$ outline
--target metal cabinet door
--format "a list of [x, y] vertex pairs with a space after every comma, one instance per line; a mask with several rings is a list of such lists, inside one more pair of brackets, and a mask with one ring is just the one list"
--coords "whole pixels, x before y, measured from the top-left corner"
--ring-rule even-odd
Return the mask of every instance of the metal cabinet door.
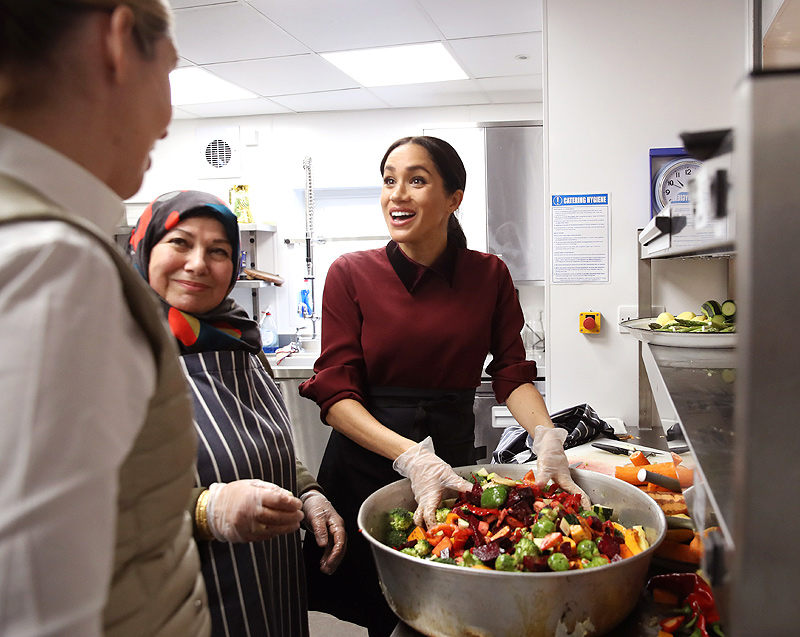
[[542, 126], [498, 126], [485, 129], [487, 190], [487, 229], [488, 251], [501, 257], [508, 267], [514, 281], [543, 281], [545, 276], [544, 231], [544, 190], [543, 135]]

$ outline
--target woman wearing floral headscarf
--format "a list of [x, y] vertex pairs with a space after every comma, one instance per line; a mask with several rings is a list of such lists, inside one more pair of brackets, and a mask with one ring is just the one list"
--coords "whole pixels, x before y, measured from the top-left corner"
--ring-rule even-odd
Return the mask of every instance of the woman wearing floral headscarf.
[[222, 201], [212, 195], [195, 191], [177, 191], [160, 196], [145, 210], [129, 240], [134, 265], [160, 297], [170, 329], [175, 336], [192, 393], [199, 443], [194, 511], [198, 543], [210, 603], [214, 635], [304, 636], [309, 633], [299, 529], [302, 521], [325, 549], [320, 570], [333, 573], [345, 551], [344, 524], [307, 470], [296, 460], [287, 412], [281, 394], [259, 358], [261, 344], [258, 326], [229, 295], [237, 279], [239, 263], [239, 232], [236, 217]]

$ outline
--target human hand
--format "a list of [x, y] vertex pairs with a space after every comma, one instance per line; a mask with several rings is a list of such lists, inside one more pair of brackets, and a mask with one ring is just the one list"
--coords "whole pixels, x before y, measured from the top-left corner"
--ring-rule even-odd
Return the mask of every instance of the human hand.
[[209, 528], [216, 539], [225, 542], [249, 542], [266, 540], [298, 530], [303, 517], [302, 502], [288, 491], [272, 483], [254, 479], [232, 481], [228, 483], [215, 483], [210, 486], [207, 508], [207, 517]]
[[323, 494], [316, 490], [310, 490], [301, 496], [305, 518], [304, 522], [314, 534], [318, 546], [326, 548], [320, 563], [320, 570], [324, 573], [330, 575], [335, 571], [345, 555], [347, 539], [344, 522], [331, 503]]
[[564, 490], [573, 494], [580, 494], [582, 507], [588, 510], [591, 506], [591, 501], [584, 491], [579, 488], [572, 479], [570, 472], [568, 459], [564, 451], [563, 445], [568, 433], [564, 428], [539, 426], [534, 429], [534, 452], [537, 456], [536, 484], [543, 487], [551, 479], [555, 482]]
[[461, 492], [470, 491], [472, 487], [470, 483], [459, 476], [452, 470], [451, 466], [434, 454], [432, 438], [428, 437], [424, 440], [411, 447], [395, 459], [393, 467], [397, 472], [411, 480], [412, 489], [418, 506], [414, 514], [414, 523], [419, 526], [424, 522], [428, 530], [436, 524], [435, 512], [441, 501], [445, 489], [450, 488]]

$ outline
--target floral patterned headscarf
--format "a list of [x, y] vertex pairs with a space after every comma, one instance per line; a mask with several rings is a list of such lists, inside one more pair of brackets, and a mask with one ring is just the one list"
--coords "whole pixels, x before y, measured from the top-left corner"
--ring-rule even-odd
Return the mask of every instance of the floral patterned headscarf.
[[[208, 193], [188, 190], [170, 192], [158, 197], [145, 209], [131, 235], [129, 242], [129, 250], [134, 266], [148, 283], [150, 258], [153, 247], [161, 241], [166, 234], [181, 222], [191, 217], [206, 216], [216, 219], [222, 224], [232, 248], [233, 272], [228, 293], [233, 289], [240, 270], [240, 246], [238, 221], [234, 214], [222, 200]], [[257, 323], [248, 317], [246, 310], [229, 297], [205, 314], [191, 314], [173, 307], [161, 298], [170, 328], [177, 341], [182, 354], [222, 350], [244, 350], [255, 354], [262, 347]]]

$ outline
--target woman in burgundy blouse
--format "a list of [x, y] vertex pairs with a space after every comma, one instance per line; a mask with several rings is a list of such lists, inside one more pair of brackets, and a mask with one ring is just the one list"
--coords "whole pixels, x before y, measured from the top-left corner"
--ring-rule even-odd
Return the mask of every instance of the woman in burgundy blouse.
[[[308, 570], [310, 607], [368, 627], [372, 636], [390, 634], [398, 622], [381, 595], [368, 544], [358, 533], [356, 519], [360, 504], [375, 490], [398, 479], [398, 473], [410, 478], [418, 506], [414, 521], [433, 526], [435, 510], [446, 489], [467, 490], [471, 485], [456, 475], [450, 467], [475, 463], [473, 401], [487, 353], [493, 357], [488, 369], [497, 401], [506, 403], [517, 421], [533, 435], [538, 459], [537, 480], [545, 484], [551, 477], [567, 490], [581, 492], [571, 479], [563, 446], [566, 430], [554, 428], [543, 399], [535, 387], [536, 363], [526, 360], [520, 333], [524, 320], [507, 267], [498, 257], [466, 249], [465, 236], [455, 215], [464, 195], [466, 172], [459, 156], [447, 142], [433, 137], [408, 137], [391, 144], [381, 163], [383, 182], [381, 205], [392, 240], [385, 248], [345, 254], [331, 265], [324, 289], [322, 315], [322, 351], [315, 366], [315, 376], [301, 385], [300, 394], [320, 404], [322, 420], [333, 428], [317, 479], [345, 521], [350, 541], [344, 561], [332, 577]], [[307, 564], [317, 564], [315, 542], [306, 541]]]

